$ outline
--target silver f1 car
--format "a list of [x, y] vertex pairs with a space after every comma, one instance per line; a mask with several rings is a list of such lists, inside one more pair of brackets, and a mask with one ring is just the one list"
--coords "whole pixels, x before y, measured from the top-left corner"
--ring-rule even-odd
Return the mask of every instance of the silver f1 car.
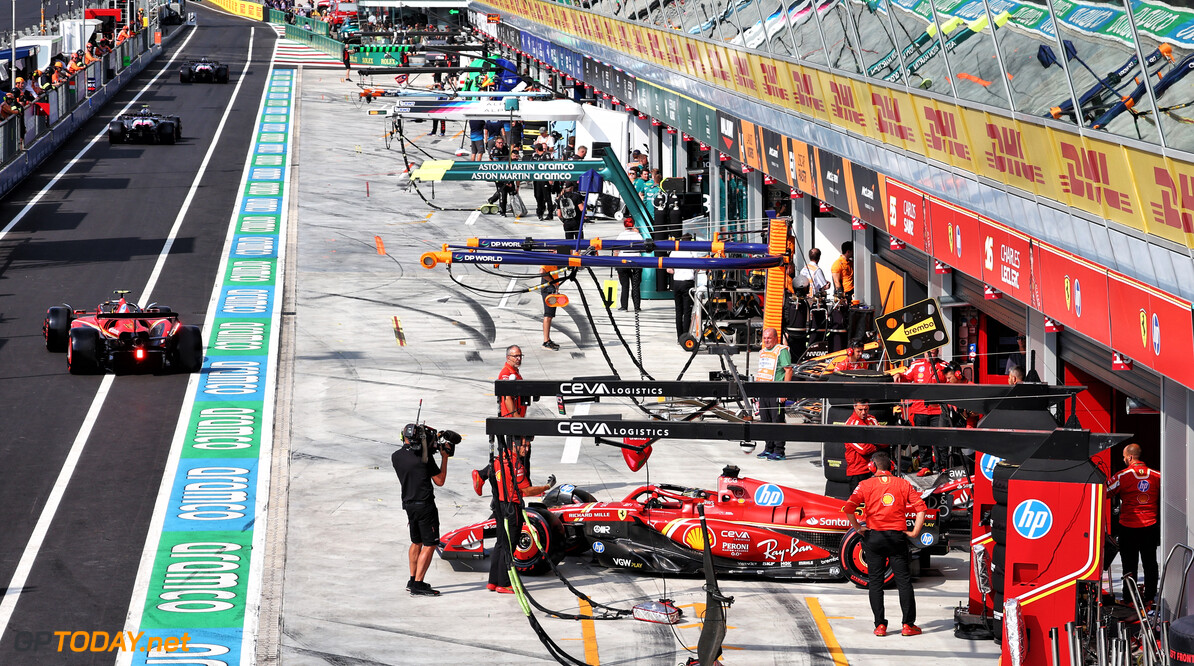
[[229, 83], [229, 70], [228, 66], [210, 58], [204, 57], [185, 63], [179, 70], [180, 82], [184, 84], [195, 82], [218, 83]]
[[170, 116], [152, 113], [147, 106], [135, 114], [126, 114], [118, 116], [109, 123], [108, 137], [110, 144], [139, 142], [173, 144], [182, 138], [181, 121], [178, 116]]

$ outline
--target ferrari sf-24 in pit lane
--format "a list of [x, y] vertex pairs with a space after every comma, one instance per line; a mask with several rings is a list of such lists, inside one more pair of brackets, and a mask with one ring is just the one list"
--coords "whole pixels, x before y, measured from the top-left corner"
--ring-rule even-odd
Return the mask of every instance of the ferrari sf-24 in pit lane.
[[[535, 574], [549, 570], [548, 560], [558, 562], [565, 556], [591, 552], [600, 565], [644, 573], [690, 575], [702, 573], [704, 538], [696, 506], [704, 505], [715, 569], [721, 574], [804, 580], [849, 580], [865, 588], [868, 570], [862, 555], [862, 539], [841, 511], [843, 501], [738, 475], [738, 467], [728, 465], [719, 479], [716, 491], [662, 484], [641, 486], [619, 502], [598, 502], [586, 491], [565, 483], [546, 494], [544, 503], [527, 505], [527, 519], [516, 545], [513, 560], [520, 573]], [[909, 544], [921, 557], [913, 559], [914, 574], [928, 554], [945, 554], [953, 542], [961, 549], [969, 546], [969, 524], [960, 513], [968, 513], [970, 494], [956, 481], [942, 474], [942, 483], [921, 489], [929, 508], [920, 537]], [[497, 537], [494, 519], [449, 532], [443, 536], [438, 551], [443, 560], [485, 558], [484, 540]], [[943, 532], [943, 527], [962, 528], [960, 533]], [[910, 512], [907, 522], [911, 530], [916, 515]]]
[[139, 142], [173, 144], [182, 138], [181, 121], [178, 116], [170, 116], [152, 113], [148, 107], [144, 107], [135, 114], [127, 114], [118, 116], [109, 122], [108, 137], [110, 144]]
[[204, 57], [185, 63], [179, 70], [180, 82], [184, 84], [195, 82], [218, 83], [229, 83], [229, 70], [228, 66], [210, 58]]
[[188, 373], [200, 371], [205, 353], [199, 326], [182, 324], [170, 308], [153, 304], [142, 308], [126, 299], [127, 290], [117, 290], [118, 300], [101, 303], [95, 310], [76, 310], [67, 305], [49, 307], [42, 326], [47, 351], [67, 353], [68, 368], [71, 374], [94, 374], [110, 370], [114, 372], [155, 372], [170, 371]]

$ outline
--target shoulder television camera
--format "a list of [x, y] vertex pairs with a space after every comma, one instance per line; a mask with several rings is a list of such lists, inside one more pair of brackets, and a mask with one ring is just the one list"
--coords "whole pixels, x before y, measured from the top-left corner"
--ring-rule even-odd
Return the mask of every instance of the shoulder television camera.
[[460, 443], [462, 437], [454, 431], [448, 430], [437, 430], [426, 425], [412, 423], [406, 425], [403, 430], [403, 439], [406, 446], [422, 448], [424, 451], [437, 450], [449, 458], [454, 455], [456, 445]]

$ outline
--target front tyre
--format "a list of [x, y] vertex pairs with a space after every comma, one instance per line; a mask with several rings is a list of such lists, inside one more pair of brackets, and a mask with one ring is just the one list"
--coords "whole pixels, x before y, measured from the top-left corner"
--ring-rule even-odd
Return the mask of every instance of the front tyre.
[[516, 536], [512, 556], [514, 566], [521, 574], [534, 575], [545, 573], [550, 569], [551, 563], [557, 563], [563, 558], [564, 529], [557, 515], [545, 509], [534, 507], [526, 507], [525, 512], [526, 516], [521, 533]]
[[[869, 585], [869, 570], [865, 561], [863, 545], [863, 535], [852, 528], [843, 536], [839, 553], [839, 557], [843, 570], [844, 575], [857, 586], [866, 589]], [[883, 581], [885, 586], [895, 577], [890, 565], [885, 573]]]

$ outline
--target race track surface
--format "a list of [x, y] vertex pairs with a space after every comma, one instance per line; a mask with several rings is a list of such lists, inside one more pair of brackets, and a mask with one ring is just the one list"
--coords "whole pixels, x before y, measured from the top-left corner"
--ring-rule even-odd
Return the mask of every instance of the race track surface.
[[[227, 107], [233, 108], [150, 297], [174, 309], [185, 323], [202, 324], [276, 37], [269, 27], [202, 9], [199, 27], [178, 39], [52, 157], [39, 172], [0, 203], [0, 228], [7, 226], [44, 187], [47, 192], [0, 241], [0, 419], [6, 435], [0, 440], [0, 505], [0, 581], [10, 582], [103, 379], [68, 375], [65, 355], [46, 352], [40, 330], [46, 307], [65, 302], [77, 308], [93, 308], [118, 289], [131, 289], [130, 299], [140, 299]], [[115, 377], [29, 574], [19, 599], [0, 644], [0, 663], [47, 663], [47, 655], [15, 650], [17, 632], [122, 630], [163, 467], [188, 380], [186, 375], [128, 375]], [[146, 89], [131, 110], [148, 103], [153, 111], [181, 116], [184, 139], [177, 145], [111, 145], [101, 137], [51, 186], [50, 182], [179, 52], [184, 56], [208, 55], [229, 64], [235, 81], [227, 85], [179, 84], [176, 61]], [[69, 652], [52, 657], [53, 664], [111, 663], [112, 655]], [[231, 97], [245, 62], [250, 63], [237, 100]]]

